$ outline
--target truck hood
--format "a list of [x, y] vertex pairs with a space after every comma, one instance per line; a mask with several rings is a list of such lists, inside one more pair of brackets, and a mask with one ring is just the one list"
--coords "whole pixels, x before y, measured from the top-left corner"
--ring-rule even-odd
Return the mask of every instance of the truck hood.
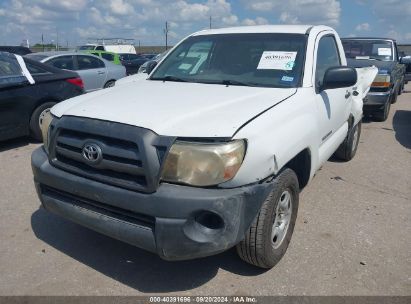
[[396, 62], [392, 61], [381, 61], [377, 60], [359, 59], [347, 59], [347, 63], [349, 67], [359, 68], [371, 66], [375, 66], [377, 67], [379, 71], [385, 71], [389, 73], [393, 70], [396, 64]]
[[185, 137], [231, 137], [242, 125], [262, 112], [294, 94], [296, 89], [246, 87], [193, 83], [169, 82], [145, 80], [126, 83], [121, 85], [76, 97], [58, 104], [51, 109], [52, 114], [58, 117], [65, 115], [84, 117], [122, 123], [147, 128], [161, 135]]

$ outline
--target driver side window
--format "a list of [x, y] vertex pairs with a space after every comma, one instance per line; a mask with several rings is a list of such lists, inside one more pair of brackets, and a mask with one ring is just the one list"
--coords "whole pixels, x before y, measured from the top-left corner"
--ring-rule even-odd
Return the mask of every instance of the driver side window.
[[321, 38], [318, 45], [317, 58], [316, 68], [315, 81], [316, 85], [322, 84], [325, 73], [328, 68], [332, 67], [341, 66], [341, 62], [336, 42], [334, 36], [330, 35], [329, 36], [325, 36]]

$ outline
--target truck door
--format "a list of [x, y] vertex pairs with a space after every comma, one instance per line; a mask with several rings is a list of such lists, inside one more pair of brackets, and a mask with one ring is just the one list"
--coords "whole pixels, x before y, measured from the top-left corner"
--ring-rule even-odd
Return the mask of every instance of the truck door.
[[[324, 34], [317, 39], [316, 46], [316, 58], [314, 80], [316, 91], [316, 98], [321, 128], [321, 144], [322, 144], [328, 141], [338, 140], [342, 137], [340, 135], [342, 131], [341, 128], [346, 128], [346, 121], [348, 120], [351, 107], [351, 88], [328, 89], [320, 92], [319, 88], [321, 87], [326, 70], [331, 67], [341, 66], [342, 64], [341, 55], [334, 34]], [[329, 145], [334, 146], [334, 144], [329, 143]]]

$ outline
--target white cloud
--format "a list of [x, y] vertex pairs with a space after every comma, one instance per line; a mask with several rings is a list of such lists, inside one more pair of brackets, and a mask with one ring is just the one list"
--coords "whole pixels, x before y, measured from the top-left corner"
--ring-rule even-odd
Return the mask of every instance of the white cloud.
[[44, 7], [53, 9], [57, 9], [65, 11], [81, 11], [85, 8], [88, 3], [88, 0], [57, 0], [59, 1], [53, 0], [34, 0], [30, 3], [35, 3]]
[[225, 25], [231, 25], [229, 26], [236, 25], [238, 24], [238, 17], [235, 15], [231, 15], [227, 17], [223, 17], [222, 20]]
[[255, 11], [273, 14], [274, 12], [279, 14], [279, 21], [283, 23], [302, 24], [300, 23], [317, 24], [325, 24], [334, 26], [339, 24], [341, 10], [340, 1], [338, 0], [291, 0], [287, 1], [279, 0], [273, 0], [269, 1], [265, 0], [258, 0], [250, 1], [244, 0], [246, 4], [246, 8], [248, 8]]
[[370, 24], [368, 23], [360, 23], [362, 24], [358, 24], [355, 29], [357, 31], [361, 31], [359, 32], [366, 31], [370, 31]]
[[269, 11], [276, 7], [277, 5], [276, 1], [251, 1], [253, 2], [249, 4], [251, 9], [258, 11]]
[[262, 17], [258, 17], [254, 19], [247, 18], [242, 21], [241, 24], [246, 26], [263, 25], [270, 23], [268, 21], [268, 20]]
[[[388, 20], [389, 21], [401, 23], [407, 20], [401, 18], [407, 18], [411, 17], [411, 0], [371, 0], [373, 1], [367, 0], [363, 0], [371, 9], [379, 18]], [[392, 18], [398, 18], [393, 20]]]
[[132, 14], [134, 13], [134, 9], [133, 6], [123, 0], [111, 0], [109, 5], [110, 7], [111, 12], [117, 15], [127, 15]]
[[[411, 42], [411, 37], [406, 34], [410, 32], [411, 8], [411, 0], [360, 0], [368, 6], [372, 14], [379, 24], [382, 29], [381, 33], [382, 32], [384, 36], [391, 37], [401, 42]], [[386, 31], [384, 34], [382, 31]]]
[[81, 28], [78, 27], [74, 29], [75, 33], [79, 35], [79, 37], [84, 39], [96, 37], [102, 37], [106, 36], [107, 32], [104, 29], [100, 28], [93, 27]]
[[[209, 27], [209, 18], [212, 17], [212, 28], [231, 26], [269, 24], [267, 23], [322, 24], [339, 26], [342, 0], [196, 0], [50, 0], [0, 0], [0, 26], [4, 30], [0, 32], [0, 40], [18, 43], [25, 37], [36, 43], [43, 32], [50, 39], [58, 30], [61, 36], [73, 43], [82, 41], [85, 37], [102, 36], [117, 36], [141, 40], [141, 44], [162, 44], [164, 40], [163, 29], [167, 20], [170, 26], [170, 44], [175, 44], [178, 40], [195, 31]], [[355, 3], [364, 5], [369, 15], [358, 25], [344, 24], [344, 30], [359, 33], [367, 31], [388, 35], [389, 31], [401, 41], [411, 41], [410, 31], [407, 21], [411, 19], [411, 0], [351, 0]], [[243, 13], [242, 15], [237, 14], [237, 9]], [[239, 10], [239, 5], [244, 5]]]
[[297, 24], [301, 22], [300, 21], [297, 16], [294, 15], [289, 13], [290, 12], [282, 12], [280, 16], [280, 21], [283, 23]]

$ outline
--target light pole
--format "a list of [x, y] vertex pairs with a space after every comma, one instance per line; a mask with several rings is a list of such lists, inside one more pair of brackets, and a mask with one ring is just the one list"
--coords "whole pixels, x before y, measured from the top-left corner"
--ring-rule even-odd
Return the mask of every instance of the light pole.
[[168, 23], [166, 20], [165, 24], [165, 27], [164, 32], [165, 34], [166, 52], [168, 48], [168, 34], [169, 30]]

